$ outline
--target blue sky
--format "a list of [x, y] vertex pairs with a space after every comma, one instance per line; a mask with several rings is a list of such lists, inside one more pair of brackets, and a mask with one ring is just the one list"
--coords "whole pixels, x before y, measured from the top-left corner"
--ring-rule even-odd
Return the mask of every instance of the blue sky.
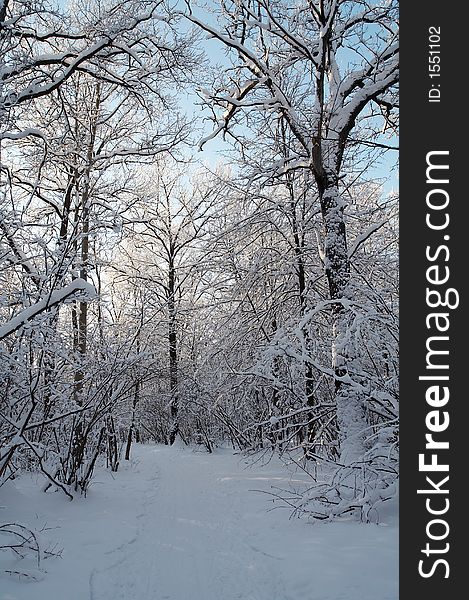
[[[209, 112], [196, 105], [201, 102], [194, 92], [188, 91], [180, 95], [179, 102], [181, 108], [196, 125], [195, 139], [200, 139], [207, 136], [212, 130], [214, 124], [209, 120], [202, 119], [209, 116]], [[398, 171], [396, 166], [398, 154], [396, 151], [389, 151], [373, 168], [368, 171], [368, 176], [386, 180], [383, 186], [383, 193], [385, 194], [398, 187]], [[195, 158], [213, 168], [220, 162], [224, 162], [223, 153], [232, 147], [224, 141], [220, 135], [211, 140], [204, 145], [203, 151], [195, 153]], [[229, 62], [225, 55], [225, 51], [221, 44], [215, 40], [204, 38], [203, 43], [203, 48], [209, 60], [212, 65], [227, 66]], [[393, 146], [398, 146], [398, 138], [383, 141]], [[57, 0], [58, 5], [64, 7], [69, 4], [69, 0]], [[208, 12], [203, 15], [209, 22], [213, 22], [213, 18]]]

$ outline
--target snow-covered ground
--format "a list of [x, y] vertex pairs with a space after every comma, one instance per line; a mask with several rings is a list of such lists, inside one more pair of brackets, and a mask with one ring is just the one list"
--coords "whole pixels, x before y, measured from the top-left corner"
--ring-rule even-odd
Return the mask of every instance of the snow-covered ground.
[[[273, 509], [269, 496], [254, 490], [270, 491], [273, 487], [303, 486], [308, 483], [305, 474], [289, 472], [280, 462], [249, 465], [245, 459], [225, 449], [210, 455], [182, 447], [138, 446], [133, 447], [133, 460], [114, 475], [104, 470], [98, 471], [88, 496], [70, 502], [62, 493], [44, 494], [34, 477], [26, 476], [0, 489], [0, 523], [19, 522], [35, 530], [46, 528], [40, 535], [42, 548], [62, 549], [61, 558], [53, 557], [42, 561], [44, 573], [38, 572], [30, 558], [17, 562], [10, 551], [0, 551], [0, 600], [396, 600], [398, 596], [398, 541], [396, 517], [391, 509], [387, 524], [366, 525], [350, 521], [308, 524], [304, 519], [288, 519], [289, 512]], [[19, 580], [4, 570], [28, 569], [41, 580], [37, 581]]]

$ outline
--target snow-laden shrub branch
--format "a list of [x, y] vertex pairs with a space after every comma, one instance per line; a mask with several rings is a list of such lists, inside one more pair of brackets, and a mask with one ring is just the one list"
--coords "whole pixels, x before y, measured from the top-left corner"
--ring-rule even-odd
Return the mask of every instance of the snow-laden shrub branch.
[[45, 311], [56, 307], [68, 301], [72, 298], [88, 302], [96, 297], [96, 290], [92, 284], [77, 277], [73, 282], [59, 290], [52, 291], [34, 304], [24, 309], [18, 314], [6, 323], [0, 326], [0, 341], [14, 333], [26, 325], [36, 317]]

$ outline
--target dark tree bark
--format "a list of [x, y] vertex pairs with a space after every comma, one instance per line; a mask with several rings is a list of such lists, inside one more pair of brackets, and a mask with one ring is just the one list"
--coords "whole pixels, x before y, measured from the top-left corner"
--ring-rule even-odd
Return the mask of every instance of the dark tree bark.
[[176, 276], [173, 256], [170, 257], [168, 276], [168, 332], [169, 354], [169, 373], [170, 395], [170, 410], [171, 422], [169, 436], [169, 442], [171, 446], [174, 442], [179, 431], [179, 405], [178, 382], [178, 359], [177, 336], [177, 324], [176, 319], [177, 315], [175, 299]]

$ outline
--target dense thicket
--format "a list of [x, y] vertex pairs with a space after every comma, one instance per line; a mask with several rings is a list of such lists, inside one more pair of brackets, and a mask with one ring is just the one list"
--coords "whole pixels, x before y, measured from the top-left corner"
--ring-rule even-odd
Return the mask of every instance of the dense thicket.
[[[289, 4], [279, 0], [212, 2], [210, 19], [194, 5], [181, 12], [163, 2], [76, 2], [59, 11], [41, 2], [0, 2], [0, 110], [2, 147], [0, 213], [0, 484], [22, 469], [42, 469], [49, 486], [59, 486], [67, 495], [87, 491], [96, 461], [104, 459], [113, 471], [130, 455], [133, 440], [198, 443], [211, 452], [216, 444], [229, 443], [239, 450], [277, 452], [316, 474], [321, 467], [323, 482], [295, 500], [297, 507], [319, 518], [355, 511], [366, 519], [372, 506], [396, 493], [398, 433], [398, 367], [397, 200], [375, 176], [387, 150], [394, 143], [398, 58], [395, 3], [330, 1]], [[194, 146], [206, 121], [203, 111], [188, 106], [198, 92], [215, 127], [202, 143], [222, 135], [231, 140], [231, 154], [202, 161]], [[217, 62], [216, 42], [227, 51]], [[205, 42], [200, 33], [208, 32], [213, 41]]]

